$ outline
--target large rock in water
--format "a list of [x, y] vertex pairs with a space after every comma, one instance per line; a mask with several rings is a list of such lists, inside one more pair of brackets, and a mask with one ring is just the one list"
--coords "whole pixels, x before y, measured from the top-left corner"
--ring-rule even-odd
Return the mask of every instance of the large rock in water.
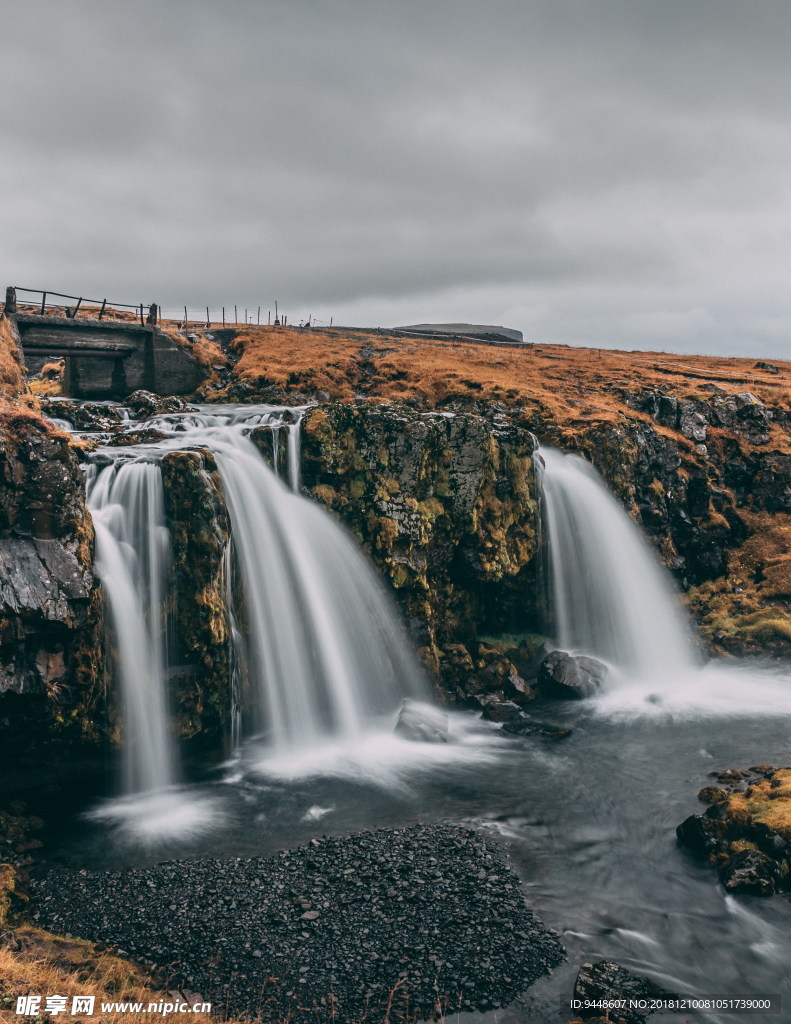
[[405, 699], [402, 704], [394, 730], [395, 734], [414, 742], [448, 743], [448, 715], [439, 709], [427, 704], [420, 703], [416, 701]]
[[586, 656], [573, 656], [565, 652], [557, 650], [548, 654], [539, 667], [538, 684], [544, 694], [557, 699], [577, 700], [594, 696], [598, 691], [607, 673], [607, 668], [603, 663], [594, 658]]

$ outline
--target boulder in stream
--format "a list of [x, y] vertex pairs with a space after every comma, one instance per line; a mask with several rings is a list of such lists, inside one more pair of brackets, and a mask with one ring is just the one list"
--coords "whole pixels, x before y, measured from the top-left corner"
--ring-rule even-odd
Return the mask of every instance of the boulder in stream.
[[439, 709], [427, 704], [405, 698], [402, 703], [394, 730], [395, 734], [401, 737], [415, 742], [442, 743], [448, 743], [448, 715]]
[[594, 696], [598, 691], [607, 673], [606, 665], [594, 658], [586, 656], [573, 656], [557, 649], [546, 656], [540, 666], [538, 676], [538, 686], [546, 696], [558, 699], [577, 700]]

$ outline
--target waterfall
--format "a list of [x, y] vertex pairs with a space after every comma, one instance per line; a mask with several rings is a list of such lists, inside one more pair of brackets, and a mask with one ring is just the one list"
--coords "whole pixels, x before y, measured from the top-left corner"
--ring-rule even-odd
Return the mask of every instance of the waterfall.
[[[176, 780], [168, 720], [167, 678], [170, 670], [162, 612], [169, 572], [169, 542], [159, 461], [165, 452], [200, 447], [214, 454], [229, 517], [232, 537], [222, 565], [228, 608], [231, 653], [230, 707], [232, 745], [238, 746], [242, 732], [264, 736], [270, 751], [301, 751], [325, 740], [349, 742], [364, 735], [381, 718], [394, 712], [404, 697], [426, 700], [427, 689], [382, 585], [351, 536], [314, 502], [299, 494], [300, 410], [264, 407], [202, 408], [198, 411], [153, 417], [146, 424], [167, 436], [158, 443], [98, 450], [89, 469], [89, 501], [97, 531], [97, 570], [108, 598], [117, 653], [124, 726], [125, 785], [128, 792], [145, 792], [171, 786]], [[249, 433], [260, 426], [271, 429], [275, 452], [280, 430], [287, 428], [286, 484], [267, 464]]]
[[359, 735], [373, 718], [394, 709], [401, 697], [425, 697], [421, 677], [396, 623], [384, 591], [352, 539], [320, 506], [289, 491], [264, 463], [252, 442], [241, 433], [230, 433], [226, 439], [211, 439], [228, 509], [250, 629], [242, 656], [247, 658], [246, 674], [257, 697], [257, 728], [268, 733], [274, 746], [294, 749], [329, 735]]
[[96, 570], [106, 594], [116, 647], [123, 718], [123, 786], [127, 793], [149, 792], [164, 788], [177, 781], [169, 727], [166, 691], [166, 628], [162, 605], [169, 572], [169, 536], [165, 521], [162, 482], [159, 466], [138, 457], [130, 461], [117, 461], [100, 472], [91, 465], [88, 480], [88, 502], [96, 533]]
[[614, 498], [595, 469], [580, 457], [539, 447], [537, 457], [548, 540], [552, 600], [558, 644], [564, 649], [595, 655], [616, 669], [616, 677], [660, 681], [688, 673], [699, 664], [693, 639], [670, 577], [629, 516]]

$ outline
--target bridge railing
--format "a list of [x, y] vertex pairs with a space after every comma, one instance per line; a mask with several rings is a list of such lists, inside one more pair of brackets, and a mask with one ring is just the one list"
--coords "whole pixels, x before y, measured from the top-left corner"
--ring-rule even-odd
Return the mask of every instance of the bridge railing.
[[[106, 299], [95, 299], [51, 291], [10, 286], [6, 292], [5, 311], [61, 316], [72, 319], [81, 316], [102, 319], [106, 318], [132, 320], [139, 320], [141, 324], [156, 323], [156, 305], [139, 303], [133, 304], [113, 302]], [[73, 304], [66, 304], [59, 300], [73, 300]]]

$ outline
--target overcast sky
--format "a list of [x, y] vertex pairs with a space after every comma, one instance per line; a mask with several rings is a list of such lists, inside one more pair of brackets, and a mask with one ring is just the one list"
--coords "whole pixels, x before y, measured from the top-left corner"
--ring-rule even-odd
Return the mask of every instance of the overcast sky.
[[276, 297], [294, 322], [306, 315], [365, 326], [464, 320], [515, 326], [531, 339], [593, 345], [772, 356], [791, 354], [791, 3], [784, 0], [145, 0], [29, 0], [6, 6], [0, 27], [0, 282], [165, 306], [272, 306]]

